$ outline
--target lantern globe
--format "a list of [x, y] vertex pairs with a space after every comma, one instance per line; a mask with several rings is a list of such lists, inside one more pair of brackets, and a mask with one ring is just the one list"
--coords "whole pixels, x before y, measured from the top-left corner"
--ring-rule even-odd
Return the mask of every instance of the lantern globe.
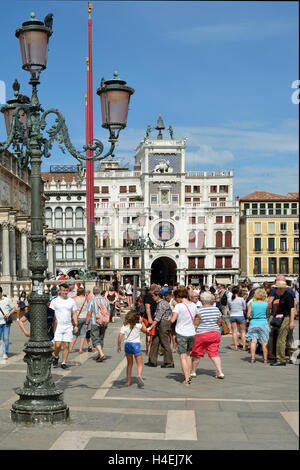
[[[4, 115], [5, 127], [6, 127], [7, 137], [10, 134], [13, 117], [13, 115], [17, 105], [21, 103], [20, 102], [17, 97], [13, 99], [9, 100], [8, 100], [6, 105], [5, 105], [1, 107], [1, 111]], [[21, 109], [18, 114], [19, 118], [25, 129], [25, 133], [26, 135], [27, 121], [27, 116], [25, 112]]]
[[34, 13], [31, 13], [31, 20], [24, 22], [21, 27], [17, 29], [15, 35], [19, 39], [21, 52], [22, 62], [23, 63], [22, 68], [32, 73], [41, 71], [45, 69], [47, 61], [48, 41], [49, 38], [52, 34], [52, 28], [45, 26], [43, 22], [36, 19]]
[[114, 71], [114, 78], [106, 81], [102, 80], [101, 84], [97, 91], [97, 93], [100, 97], [102, 120], [102, 127], [110, 129], [112, 131], [120, 130], [126, 127], [130, 98], [134, 92], [133, 88], [126, 86], [126, 81], [118, 79], [118, 72]]

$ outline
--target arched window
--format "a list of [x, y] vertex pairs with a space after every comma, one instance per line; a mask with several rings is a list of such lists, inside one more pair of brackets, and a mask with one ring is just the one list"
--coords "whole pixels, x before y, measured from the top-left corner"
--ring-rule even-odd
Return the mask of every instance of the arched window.
[[66, 259], [73, 259], [74, 257], [74, 244], [72, 239], [67, 239], [66, 244]]
[[99, 235], [96, 234], [95, 237], [95, 248], [100, 248], [100, 239]]
[[103, 235], [103, 248], [109, 248], [110, 246], [110, 238], [108, 233], [106, 231]]
[[45, 211], [45, 224], [50, 228], [52, 228], [52, 209], [50, 208], [46, 208]]
[[138, 237], [138, 233], [135, 231], [131, 229], [129, 229], [125, 232], [123, 232], [123, 247], [126, 248], [130, 243], [131, 245], [132, 241], [135, 246]]
[[84, 241], [82, 239], [78, 239], [76, 242], [76, 258], [79, 259], [83, 259], [84, 257]]
[[84, 227], [83, 220], [83, 209], [81, 207], [77, 207], [75, 213], [75, 227], [78, 228], [82, 228]]
[[226, 231], [225, 234], [225, 247], [231, 247], [232, 245], [232, 235], [231, 231]]
[[219, 232], [216, 232], [216, 247], [222, 247], [223, 243], [223, 235], [221, 231], [217, 231]]
[[62, 229], [63, 225], [62, 220], [63, 220], [63, 216], [62, 209], [60, 208], [56, 208], [55, 211], [55, 228], [58, 229]]
[[198, 234], [198, 248], [203, 249], [205, 246], [205, 233], [203, 231], [199, 231]]
[[56, 241], [55, 248], [55, 255], [57, 260], [59, 260], [63, 259], [63, 243], [61, 239], [57, 239]]
[[195, 232], [190, 232], [189, 235], [189, 248], [195, 248], [196, 246], [196, 236]]
[[69, 207], [67, 207], [65, 211], [65, 228], [72, 228], [73, 226], [73, 209]]

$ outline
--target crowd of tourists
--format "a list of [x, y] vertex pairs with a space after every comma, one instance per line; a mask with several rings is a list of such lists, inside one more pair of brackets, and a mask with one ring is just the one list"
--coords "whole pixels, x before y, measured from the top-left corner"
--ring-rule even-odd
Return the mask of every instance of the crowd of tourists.
[[[127, 360], [126, 385], [130, 387], [134, 360], [136, 361], [139, 388], [144, 386], [143, 377], [142, 334], [144, 334], [148, 367], [157, 367], [159, 355], [164, 357], [160, 368], [174, 368], [174, 353], [179, 355], [184, 384], [189, 385], [196, 376], [199, 362], [207, 353], [216, 371], [215, 378], [225, 379], [219, 349], [222, 335], [232, 335], [231, 349], [249, 354], [249, 363], [254, 364], [262, 355], [262, 362], [276, 367], [283, 366], [292, 361], [293, 350], [293, 332], [296, 320], [299, 316], [299, 282], [289, 286], [284, 276], [277, 276], [274, 283], [253, 284], [243, 283], [236, 286], [183, 286], [179, 284], [173, 286], [153, 284], [149, 287], [134, 291], [132, 283], [127, 278], [122, 286], [120, 274], [116, 270], [110, 285], [105, 290], [96, 285], [91, 292], [85, 289], [79, 279], [56, 279], [60, 282], [51, 288], [47, 312], [48, 337], [53, 343], [53, 367], [59, 367], [59, 359], [61, 354], [60, 368], [68, 369], [68, 358], [79, 338], [79, 353], [83, 353], [86, 347], [88, 352], [97, 351], [96, 363], [100, 363], [106, 360], [104, 342], [109, 323], [114, 323], [119, 318], [120, 328], [117, 343], [117, 352], [121, 351], [123, 342]], [[4, 294], [0, 286], [0, 341], [3, 337], [3, 358], [7, 360], [9, 351], [9, 335], [13, 313], [15, 314], [19, 326], [26, 337], [31, 336], [25, 324], [30, 321], [30, 308], [25, 291], [21, 292], [17, 306]], [[120, 312], [125, 308], [125, 319]]]

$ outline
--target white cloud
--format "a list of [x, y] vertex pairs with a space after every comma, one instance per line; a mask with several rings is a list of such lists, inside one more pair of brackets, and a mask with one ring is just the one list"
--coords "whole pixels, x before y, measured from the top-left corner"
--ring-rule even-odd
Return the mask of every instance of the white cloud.
[[187, 145], [192, 147], [204, 144], [220, 149], [232, 151], [242, 150], [276, 152], [298, 152], [298, 137], [296, 129], [292, 128], [283, 132], [277, 129], [271, 129], [267, 131], [249, 130], [234, 128], [221, 127], [180, 127], [175, 129], [177, 135], [183, 135], [188, 138]]
[[234, 156], [231, 151], [223, 150], [218, 151], [214, 149], [208, 145], [202, 144], [197, 151], [193, 152], [186, 151], [186, 166], [190, 167], [194, 167], [198, 165], [207, 164], [212, 165], [221, 166], [231, 161], [235, 160]]

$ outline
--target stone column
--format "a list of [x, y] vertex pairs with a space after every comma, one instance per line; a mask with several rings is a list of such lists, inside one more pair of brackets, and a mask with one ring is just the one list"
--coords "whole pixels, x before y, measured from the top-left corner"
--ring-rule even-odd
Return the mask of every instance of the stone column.
[[51, 239], [50, 239], [47, 241], [48, 245], [48, 272], [52, 274], [55, 274], [54, 269], [54, 249], [55, 241]]
[[24, 228], [21, 231], [21, 278], [25, 278], [29, 276], [28, 265], [28, 235], [29, 235], [28, 231]]
[[10, 277], [10, 256], [9, 229], [10, 225], [9, 222], [5, 221], [1, 223], [2, 227], [2, 274], [3, 280], [8, 280]]
[[13, 279], [14, 280], [16, 280], [16, 239], [15, 228], [17, 228], [13, 225], [9, 225], [9, 233], [10, 253], [10, 272]]

